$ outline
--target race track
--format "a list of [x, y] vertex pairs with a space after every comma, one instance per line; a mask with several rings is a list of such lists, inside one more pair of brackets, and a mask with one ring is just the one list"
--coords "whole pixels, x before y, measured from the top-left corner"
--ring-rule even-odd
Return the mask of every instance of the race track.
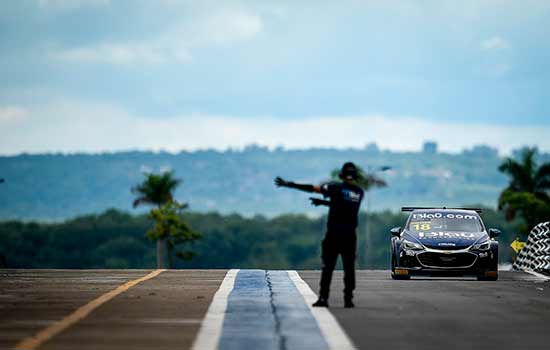
[[392, 281], [388, 271], [358, 271], [355, 309], [343, 309], [341, 272], [335, 272], [329, 310], [311, 309], [306, 299], [315, 298], [320, 273], [316, 271], [297, 271], [232, 270], [232, 275], [226, 270], [169, 270], [150, 275], [151, 270], [0, 270], [0, 349], [28, 348], [41, 349], [186, 349], [196, 348], [243, 349], [321, 349], [325, 348], [396, 349], [547, 349], [550, 343], [550, 282], [543, 277], [517, 272], [501, 272], [498, 282], [482, 282], [466, 279], [419, 279], [408, 281]]

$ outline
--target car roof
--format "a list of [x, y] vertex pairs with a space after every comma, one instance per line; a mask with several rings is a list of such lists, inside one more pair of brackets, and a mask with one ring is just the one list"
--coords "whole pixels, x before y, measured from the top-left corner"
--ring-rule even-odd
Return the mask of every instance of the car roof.
[[419, 209], [415, 209], [412, 211], [413, 213], [418, 212], [425, 212], [429, 213], [440, 212], [444, 212], [463, 213], [473, 213], [477, 214], [476, 210], [472, 209], [473, 210], [463, 209], [458, 209], [448, 208], [442, 209], [444, 208], [433, 208], [427, 209], [417, 208]]
[[424, 206], [403, 206], [402, 208], [401, 206], [401, 211], [405, 212], [422, 211], [434, 211], [438, 212], [445, 211], [454, 211], [452, 212], [460, 211], [469, 212], [474, 211], [479, 214], [483, 211], [481, 208], [467, 207], [448, 207], [444, 206], [440, 207]]
[[412, 219], [414, 214], [421, 214], [442, 213], [451, 213], [455, 214], [472, 215], [482, 220], [481, 215], [477, 212], [475, 210], [457, 209], [416, 209], [411, 211], [408, 217], [408, 222]]
[[423, 209], [419, 208], [411, 211], [406, 221], [406, 225], [409, 225], [413, 219], [413, 215], [416, 214], [423, 213], [421, 214], [428, 213], [426, 214], [435, 213], [449, 213], [458, 214], [471, 215], [476, 217], [484, 230], [485, 230], [485, 225], [482, 218], [476, 210], [470, 210], [459, 208], [461, 209], [444, 208], [446, 209], [428, 208]]

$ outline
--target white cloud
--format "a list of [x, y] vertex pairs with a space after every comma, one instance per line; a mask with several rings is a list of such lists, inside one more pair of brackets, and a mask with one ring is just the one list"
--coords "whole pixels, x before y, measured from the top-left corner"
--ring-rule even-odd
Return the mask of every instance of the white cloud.
[[71, 48], [61, 48], [50, 52], [50, 57], [56, 60], [64, 62], [99, 63], [104, 64], [158, 64], [170, 62], [185, 63], [192, 61], [192, 55], [191, 50], [196, 47], [205, 47], [232, 43], [251, 39], [260, 33], [263, 28], [262, 19], [256, 15], [242, 10], [228, 9], [227, 10], [213, 11], [206, 14], [199, 14], [192, 20], [181, 23], [165, 32], [159, 33], [153, 37], [132, 42], [102, 42], [93, 45]]
[[24, 120], [27, 116], [27, 111], [23, 108], [15, 106], [0, 106], [0, 125], [4, 126], [2, 125], [9, 123], [20, 122]]
[[37, 0], [37, 3], [40, 8], [45, 9], [57, 11], [70, 11], [86, 7], [110, 6], [111, 0]]
[[233, 41], [250, 39], [260, 33], [263, 27], [262, 21], [260, 17], [243, 11], [230, 10], [228, 11], [223, 11], [208, 18], [203, 22], [201, 31], [203, 31], [207, 41], [212, 41], [218, 43], [232, 42]]
[[171, 46], [151, 43], [140, 43], [138, 44], [103, 44], [92, 47], [63, 50], [51, 53], [52, 58], [62, 61], [89, 63], [124, 64], [158, 64], [173, 61], [183, 63], [188, 62], [192, 59], [190, 54], [186, 48], [175, 45]]
[[500, 50], [507, 49], [511, 47], [507, 40], [504, 39], [498, 36], [493, 36], [493, 37], [486, 39], [481, 42], [481, 47], [486, 50]]
[[430, 122], [417, 117], [394, 117], [379, 115], [349, 116], [327, 116], [298, 120], [287, 120], [269, 117], [247, 118], [207, 115], [189, 115], [171, 118], [147, 118], [134, 116], [114, 106], [60, 102], [47, 106], [40, 106], [28, 111], [26, 119], [16, 124], [4, 124], [0, 132], [0, 154], [14, 154], [24, 152], [93, 152], [136, 149], [165, 150], [176, 152], [183, 149], [190, 150], [209, 148], [222, 149], [229, 147], [241, 148], [248, 144], [256, 143], [273, 148], [282, 145], [287, 148], [326, 147], [344, 148], [349, 147], [363, 148], [367, 142], [376, 142], [381, 147], [396, 150], [418, 150], [425, 139], [438, 141], [441, 150], [455, 152], [476, 144], [490, 144], [505, 153], [524, 145], [536, 145], [543, 151], [550, 151], [550, 126], [512, 126], [471, 123]]

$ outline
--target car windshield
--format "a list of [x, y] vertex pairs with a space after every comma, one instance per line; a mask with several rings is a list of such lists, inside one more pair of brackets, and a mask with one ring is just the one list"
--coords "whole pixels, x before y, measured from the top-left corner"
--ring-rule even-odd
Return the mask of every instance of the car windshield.
[[430, 231], [457, 232], [478, 232], [482, 231], [481, 220], [477, 214], [446, 212], [412, 212], [408, 226], [408, 230], [420, 232]]

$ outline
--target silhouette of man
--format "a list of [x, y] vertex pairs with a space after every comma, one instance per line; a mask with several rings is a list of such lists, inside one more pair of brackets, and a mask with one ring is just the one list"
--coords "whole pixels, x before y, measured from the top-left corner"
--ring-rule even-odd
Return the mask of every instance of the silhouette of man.
[[279, 187], [287, 187], [309, 192], [321, 193], [325, 198], [329, 197], [329, 201], [322, 200], [317, 198], [311, 198], [312, 205], [325, 205], [329, 206], [326, 235], [322, 243], [322, 270], [319, 299], [312, 305], [318, 307], [328, 307], [328, 303], [331, 280], [338, 256], [342, 256], [344, 272], [344, 300], [346, 308], [354, 307], [353, 298], [353, 292], [355, 288], [355, 266], [357, 239], [356, 232], [359, 208], [364, 195], [363, 190], [355, 184], [358, 177], [357, 167], [352, 162], [348, 162], [343, 165], [339, 175], [342, 182], [334, 182], [323, 184], [319, 186], [308, 184], [299, 184], [287, 181], [279, 177], [275, 178], [275, 184]]

